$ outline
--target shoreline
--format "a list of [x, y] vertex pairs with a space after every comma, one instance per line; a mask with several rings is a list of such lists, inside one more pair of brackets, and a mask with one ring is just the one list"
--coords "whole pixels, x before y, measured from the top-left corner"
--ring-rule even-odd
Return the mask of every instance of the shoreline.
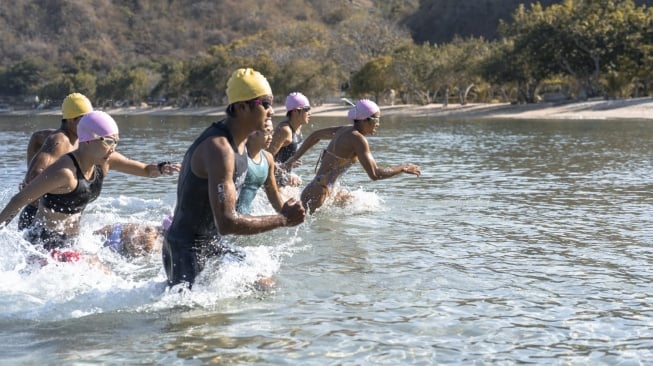
[[[458, 104], [450, 104], [445, 108], [441, 104], [417, 105], [380, 105], [382, 116], [428, 117], [454, 119], [472, 118], [481, 119], [551, 119], [555, 120], [574, 119], [586, 119], [590, 120], [613, 119], [653, 120], [653, 98], [649, 97], [611, 100], [604, 99], [576, 102], [554, 103], [520, 104], [499, 103], [495, 104], [477, 103], [472, 103], [462, 106]], [[112, 115], [195, 116], [223, 116], [226, 106], [216, 107], [183, 108], [163, 107], [148, 107], [136, 107], [104, 109], [104, 111]], [[318, 117], [345, 117], [349, 106], [344, 103], [327, 103], [319, 106], [312, 107], [310, 115]], [[0, 115], [57, 115], [61, 113], [60, 109], [50, 109], [48, 110], [25, 110], [5, 112]], [[275, 116], [282, 116], [286, 114], [285, 106], [275, 106]]]

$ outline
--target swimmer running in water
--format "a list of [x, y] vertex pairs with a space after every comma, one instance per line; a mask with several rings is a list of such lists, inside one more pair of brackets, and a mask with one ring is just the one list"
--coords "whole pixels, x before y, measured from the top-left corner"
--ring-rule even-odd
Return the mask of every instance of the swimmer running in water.
[[377, 180], [389, 178], [402, 173], [412, 174], [418, 176], [422, 173], [418, 165], [408, 164], [390, 167], [379, 167], [372, 154], [366, 136], [375, 135], [379, 125], [381, 115], [380, 110], [376, 103], [366, 99], [358, 100], [348, 113], [349, 119], [353, 121], [353, 125], [347, 126], [329, 127], [315, 131], [309, 135], [296, 153], [285, 162], [286, 166], [291, 165], [300, 159], [302, 155], [323, 138], [332, 140], [321, 154], [316, 166], [316, 174], [314, 178], [302, 191], [301, 200], [310, 214], [323, 205], [327, 198], [332, 194], [333, 187], [337, 180], [342, 175], [355, 163], [359, 161], [371, 180]]
[[[164, 174], [162, 169], [128, 159], [115, 151], [119, 140], [118, 127], [113, 118], [104, 112], [94, 111], [83, 116], [77, 127], [79, 145], [76, 150], [65, 155], [49, 166], [13, 197], [0, 213], [0, 228], [5, 227], [25, 205], [37, 199], [39, 203], [33, 222], [25, 231], [25, 238], [33, 244], [39, 244], [55, 258], [61, 260], [56, 254], [62, 251], [69, 251], [67, 247], [75, 244], [79, 231], [81, 217], [87, 205], [97, 199], [102, 189], [103, 181], [109, 170], [116, 170], [129, 174], [147, 177], [156, 177]], [[64, 261], [68, 261], [70, 254], [63, 257]], [[176, 166], [169, 173], [173, 173]]]
[[271, 142], [267, 149], [274, 157], [276, 167], [275, 171], [277, 183], [279, 187], [290, 186], [294, 187], [301, 185], [301, 179], [295, 174], [291, 172], [292, 168], [301, 164], [299, 160], [292, 165], [287, 165], [282, 164], [296, 152], [303, 140], [303, 136], [301, 132], [302, 126], [309, 123], [311, 107], [308, 98], [300, 92], [292, 92], [286, 98], [285, 103], [287, 119], [278, 124], [274, 131]]
[[[35, 132], [31, 135], [27, 150], [27, 160], [28, 168], [23, 181], [20, 186], [21, 189], [28, 184], [39, 174], [49, 166], [55, 162], [62, 156], [77, 149], [78, 144], [77, 131], [77, 125], [83, 116], [93, 110], [91, 103], [85, 95], [78, 93], [71, 93], [64, 99], [61, 107], [62, 111], [62, 118], [60, 127], [56, 130], [50, 129], [40, 130]], [[23, 230], [31, 225], [38, 208], [38, 199], [24, 207], [20, 214], [18, 224], [19, 230]]]
[[251, 133], [247, 140], [246, 144], [248, 157], [248, 163], [247, 174], [239, 195], [237, 202], [237, 212], [244, 214], [250, 214], [252, 203], [260, 187], [264, 186], [269, 201], [275, 211], [280, 212], [283, 202], [276, 183], [275, 173], [275, 164], [272, 155], [263, 149], [269, 145], [272, 138], [273, 127], [272, 120], [268, 118], [265, 123], [263, 132], [258, 130]]
[[229, 245], [224, 235], [250, 235], [265, 232], [278, 228], [298, 225], [305, 220], [305, 212], [301, 203], [291, 199], [284, 203], [278, 214], [256, 216], [237, 213], [236, 202], [247, 173], [247, 154], [245, 145], [248, 138], [254, 131], [262, 131], [270, 115], [273, 97], [271, 88], [265, 77], [255, 70], [242, 68], [235, 71], [228, 80], [226, 92], [229, 104], [226, 110], [226, 118], [207, 127], [186, 151], [178, 183], [177, 197], [173, 221], [165, 236], [162, 252], [163, 262], [170, 287], [184, 283], [186, 288], [191, 288], [197, 276], [203, 269], [208, 258], [244, 257], [244, 253]]

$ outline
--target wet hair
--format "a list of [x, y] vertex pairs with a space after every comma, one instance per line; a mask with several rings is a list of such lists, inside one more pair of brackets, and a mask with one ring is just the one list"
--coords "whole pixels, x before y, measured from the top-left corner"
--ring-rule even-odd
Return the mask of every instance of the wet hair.
[[225, 111], [226, 115], [230, 117], [235, 117], [235, 110], [234, 103], [228, 105]]
[[251, 109], [255, 106], [253, 102], [251, 101], [243, 101], [239, 102], [236, 102], [228, 105], [225, 111], [226, 115], [230, 117], [236, 117], [236, 106], [235, 108], [236, 103], [246, 103], [250, 108]]

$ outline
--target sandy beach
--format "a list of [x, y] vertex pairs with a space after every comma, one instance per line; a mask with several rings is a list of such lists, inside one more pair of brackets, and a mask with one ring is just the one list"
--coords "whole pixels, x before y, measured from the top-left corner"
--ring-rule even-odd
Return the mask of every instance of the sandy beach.
[[[453, 104], [444, 107], [440, 104], [418, 105], [381, 105], [382, 116], [401, 116], [447, 118], [451, 119], [462, 118], [493, 119], [505, 118], [530, 119], [653, 119], [653, 97], [612, 100], [601, 99], [578, 102], [525, 104], [520, 105], [504, 103], [490, 104], [469, 104], [465, 105]], [[144, 106], [140, 107], [105, 109], [107, 113], [114, 115], [195, 115], [219, 116], [224, 114], [225, 106], [219, 107], [187, 108], [159, 107]], [[311, 111], [313, 116], [338, 117], [344, 117], [349, 106], [344, 103], [328, 103], [314, 107]], [[8, 112], [2, 114], [33, 115], [54, 115], [61, 114], [60, 109], [40, 110], [42, 111], [29, 110]], [[286, 113], [284, 105], [275, 105], [275, 115], [280, 116]]]
[[[507, 103], [497, 104], [470, 104], [466, 105], [450, 104], [445, 108], [441, 104], [417, 105], [381, 105], [382, 116], [400, 116], [450, 118], [489, 118], [546, 119], [653, 119], [653, 97], [620, 100], [593, 100], [580, 102], [558, 103], [546, 103], [515, 105]], [[134, 108], [107, 110], [108, 113], [117, 115], [124, 114], [195, 115], [223, 115], [226, 107], [177, 109], [173, 108]], [[344, 103], [329, 103], [314, 107], [311, 111], [313, 116], [338, 117], [344, 117], [349, 106]], [[277, 116], [284, 115], [286, 111], [284, 105], [275, 105], [275, 112]]]

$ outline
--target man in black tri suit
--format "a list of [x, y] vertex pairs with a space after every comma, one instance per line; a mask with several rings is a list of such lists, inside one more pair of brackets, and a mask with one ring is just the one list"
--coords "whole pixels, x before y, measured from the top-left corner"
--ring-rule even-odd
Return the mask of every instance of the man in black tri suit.
[[223, 236], [228, 234], [245, 235], [260, 233], [284, 226], [296, 226], [305, 220], [305, 212], [301, 202], [291, 199], [285, 202], [280, 213], [273, 215], [253, 216], [236, 213], [236, 201], [247, 172], [247, 155], [245, 144], [249, 135], [255, 131], [263, 131], [265, 122], [272, 110], [272, 92], [269, 84], [263, 75], [250, 68], [236, 70], [227, 82], [227, 95], [229, 104], [226, 110], [226, 118], [209, 126], [193, 143], [185, 154], [178, 183], [177, 200], [172, 222], [165, 236], [162, 253], [169, 286], [185, 283], [190, 288], [208, 257], [219, 256], [243, 257], [243, 253], [224, 242]]

